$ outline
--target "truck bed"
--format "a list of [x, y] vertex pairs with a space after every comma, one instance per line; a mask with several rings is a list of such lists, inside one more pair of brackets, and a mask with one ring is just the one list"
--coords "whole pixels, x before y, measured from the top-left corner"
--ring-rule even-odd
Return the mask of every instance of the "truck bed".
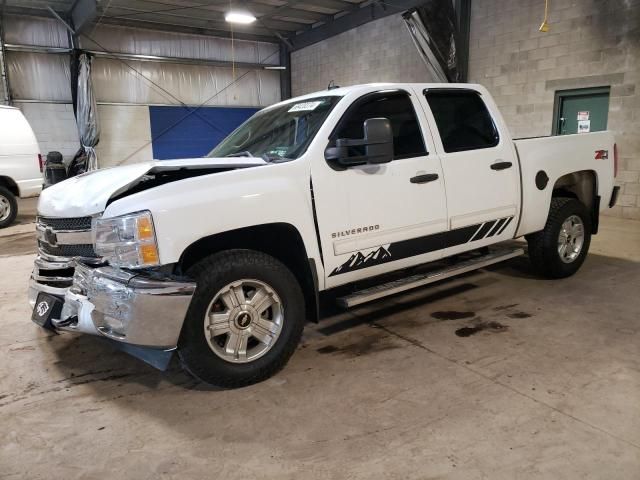
[[[520, 236], [540, 230], [544, 227], [548, 211], [538, 207], [541, 205], [548, 205], [555, 183], [563, 176], [575, 172], [588, 172], [594, 176], [597, 194], [603, 199], [600, 206], [601, 210], [606, 208], [613, 189], [614, 177], [614, 137], [610, 131], [546, 137], [539, 137], [513, 140], [520, 164], [522, 181], [522, 198], [521, 207], [522, 217], [516, 235]], [[544, 180], [545, 176], [549, 179], [545, 184]], [[598, 151], [605, 151], [598, 156]]]

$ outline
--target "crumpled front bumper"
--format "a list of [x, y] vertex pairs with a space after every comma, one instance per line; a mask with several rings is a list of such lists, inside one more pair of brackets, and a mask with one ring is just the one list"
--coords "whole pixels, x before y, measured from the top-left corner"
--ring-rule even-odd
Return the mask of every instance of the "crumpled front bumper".
[[104, 336], [118, 342], [139, 346], [168, 350], [176, 347], [185, 316], [195, 289], [195, 283], [175, 280], [165, 276], [127, 271], [111, 267], [91, 268], [79, 262], [74, 262], [73, 284], [67, 288], [57, 288], [38, 282], [36, 274], [31, 277], [29, 292], [29, 301], [33, 306], [40, 291], [47, 292], [65, 300], [59, 319], [52, 319], [52, 325], [57, 330], [91, 334]]

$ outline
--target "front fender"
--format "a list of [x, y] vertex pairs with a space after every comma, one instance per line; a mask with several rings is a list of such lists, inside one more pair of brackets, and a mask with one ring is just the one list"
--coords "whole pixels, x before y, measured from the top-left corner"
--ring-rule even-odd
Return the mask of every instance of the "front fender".
[[188, 246], [202, 238], [221, 233], [251, 226], [274, 223], [287, 223], [296, 228], [300, 234], [309, 257], [321, 264], [315, 232], [310, 191], [310, 174], [308, 164], [302, 158], [291, 162], [269, 165], [260, 168], [244, 169], [190, 178], [160, 186], [124, 197], [110, 204], [104, 212], [106, 218], [146, 209], [151, 210], [158, 239], [161, 264], [177, 263]]

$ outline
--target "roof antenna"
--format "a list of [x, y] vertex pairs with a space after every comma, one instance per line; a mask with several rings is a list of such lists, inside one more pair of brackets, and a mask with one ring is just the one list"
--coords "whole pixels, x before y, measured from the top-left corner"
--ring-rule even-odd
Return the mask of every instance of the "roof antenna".
[[327, 90], [331, 90], [336, 89], [341, 87], [337, 85], [336, 86], [334, 80], [331, 80], [328, 85]]

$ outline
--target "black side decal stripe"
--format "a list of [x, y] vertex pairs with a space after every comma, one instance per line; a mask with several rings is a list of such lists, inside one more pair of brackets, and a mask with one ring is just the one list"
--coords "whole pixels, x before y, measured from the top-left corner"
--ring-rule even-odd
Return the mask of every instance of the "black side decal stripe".
[[509, 217], [503, 226], [498, 233], [499, 234], [501, 234], [507, 227], [510, 223], [512, 221], [513, 217]]
[[489, 221], [484, 224], [478, 233], [475, 237], [474, 240], [480, 240], [484, 238], [492, 227], [495, 225], [496, 221], [495, 220], [493, 221]]
[[500, 228], [503, 224], [506, 219], [507, 218], [503, 218], [503, 219], [498, 220], [495, 225], [490, 231], [487, 236], [488, 237], [490, 237], [496, 234], [496, 233]]
[[469, 242], [474, 233], [477, 231], [480, 224], [474, 225], [421, 237], [405, 240], [390, 244], [388, 249], [381, 247], [365, 256], [361, 252], [357, 252], [351, 255], [347, 261], [333, 270], [329, 276], [355, 271], [388, 262], [403, 259], [462, 244]]
[[479, 227], [469, 241], [474, 241], [477, 237], [477, 236], [481, 229], [484, 224], [484, 223], [480, 224], [479, 223]]
[[392, 243], [386, 249], [382, 246], [366, 255], [361, 252], [357, 252], [351, 255], [347, 261], [333, 270], [328, 276], [332, 276], [354, 271], [389, 262], [429, 253], [438, 250], [463, 244], [484, 238], [488, 235], [494, 235], [497, 231], [501, 232], [509, 223], [513, 217], [507, 219], [493, 220], [452, 230]]

